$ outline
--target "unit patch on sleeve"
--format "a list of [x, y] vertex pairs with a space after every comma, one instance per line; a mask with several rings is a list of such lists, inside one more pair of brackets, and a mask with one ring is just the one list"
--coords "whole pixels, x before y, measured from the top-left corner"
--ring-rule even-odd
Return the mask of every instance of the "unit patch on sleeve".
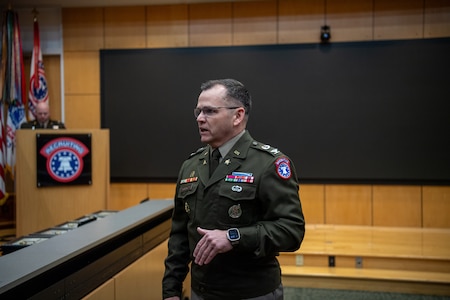
[[278, 158], [275, 162], [276, 167], [276, 171], [280, 178], [284, 179], [288, 179], [290, 178], [292, 174], [290, 165], [290, 161], [285, 157], [280, 157], [282, 158]]

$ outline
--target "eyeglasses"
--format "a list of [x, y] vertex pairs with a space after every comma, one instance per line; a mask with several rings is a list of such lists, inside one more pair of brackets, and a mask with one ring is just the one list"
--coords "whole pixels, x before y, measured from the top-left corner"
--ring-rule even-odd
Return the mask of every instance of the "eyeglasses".
[[220, 109], [224, 108], [225, 109], [235, 109], [240, 108], [239, 106], [231, 107], [213, 107], [205, 106], [207, 107], [199, 108], [195, 108], [194, 110], [194, 114], [195, 118], [198, 118], [199, 115], [203, 112], [203, 113], [206, 117], [210, 117], [216, 115]]

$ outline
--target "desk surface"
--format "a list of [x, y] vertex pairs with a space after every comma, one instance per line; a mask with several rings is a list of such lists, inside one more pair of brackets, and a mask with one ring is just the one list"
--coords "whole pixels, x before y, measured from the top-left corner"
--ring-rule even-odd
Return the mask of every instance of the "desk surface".
[[46, 241], [32, 245], [0, 257], [0, 294], [13, 288], [31, 279], [88, 251], [105, 242], [121, 235], [130, 230], [170, 212], [173, 208], [173, 202], [168, 200], [150, 200], [114, 214], [101, 218], [61, 235], [53, 237]]

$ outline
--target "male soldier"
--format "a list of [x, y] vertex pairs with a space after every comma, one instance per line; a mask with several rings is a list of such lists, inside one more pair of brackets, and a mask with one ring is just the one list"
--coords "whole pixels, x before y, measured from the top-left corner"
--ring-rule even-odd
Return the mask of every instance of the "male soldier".
[[21, 128], [22, 129], [65, 129], [65, 125], [61, 122], [53, 120], [50, 119], [50, 115], [49, 106], [47, 102], [39, 102], [36, 106], [36, 120], [33, 120], [26, 123], [22, 123]]
[[[243, 84], [233, 79], [210, 80], [203, 84], [194, 113], [202, 142], [208, 145], [194, 153], [182, 165], [177, 183], [171, 232], [168, 246], [169, 252], [165, 262], [166, 269], [163, 280], [163, 299], [179, 299], [182, 295], [182, 284], [189, 270], [188, 266], [191, 262], [191, 300], [228, 299], [283, 299], [280, 267], [276, 257], [280, 251], [295, 251], [300, 247], [305, 231], [305, 223], [299, 197], [297, 175], [293, 164], [289, 158], [278, 150], [254, 140], [246, 129], [251, 107], [251, 96]], [[216, 157], [218, 166], [213, 170]]]

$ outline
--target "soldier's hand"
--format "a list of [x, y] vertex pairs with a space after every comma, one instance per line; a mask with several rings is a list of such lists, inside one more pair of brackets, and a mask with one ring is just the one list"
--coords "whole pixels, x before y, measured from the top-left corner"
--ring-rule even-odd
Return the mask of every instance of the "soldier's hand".
[[193, 254], [195, 259], [194, 262], [199, 265], [208, 264], [219, 253], [224, 253], [230, 251], [233, 247], [228, 239], [227, 240], [226, 231], [222, 230], [208, 230], [198, 227], [197, 232], [203, 236], [198, 243], [195, 248]]

